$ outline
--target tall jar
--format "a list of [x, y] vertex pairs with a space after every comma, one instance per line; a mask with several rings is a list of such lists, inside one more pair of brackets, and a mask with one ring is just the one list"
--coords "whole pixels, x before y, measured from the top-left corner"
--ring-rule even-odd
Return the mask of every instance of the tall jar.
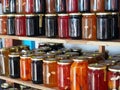
[[28, 55], [22, 55], [20, 58], [20, 78], [25, 81], [27, 81], [31, 80], [31, 57]]
[[49, 38], [55, 38], [56, 37], [58, 32], [57, 29], [57, 18], [56, 14], [46, 14], [45, 17], [45, 36]]
[[104, 12], [105, 10], [105, 0], [91, 0], [91, 6], [90, 4], [91, 8], [91, 12]]
[[23, 15], [16, 15], [15, 18], [15, 35], [20, 36], [26, 36], [26, 26], [25, 23], [26, 25], [25, 20], [25, 16]]
[[16, 13], [16, 0], [9, 0], [9, 13]]
[[0, 35], [6, 35], [7, 33], [7, 16], [5, 15], [0, 15]]
[[2, 11], [4, 14], [8, 14], [9, 12], [9, 0], [1, 0], [2, 2]]
[[97, 13], [97, 39], [100, 40], [111, 40], [112, 39], [111, 32], [111, 24], [110, 13]]
[[83, 15], [82, 20], [82, 38], [88, 40], [96, 40], [96, 35], [97, 37], [96, 33], [97, 35], [96, 24], [96, 15], [93, 13], [83, 13], [85, 14], [81, 14]]
[[82, 28], [81, 27], [82, 25], [81, 20], [82, 22], [82, 17], [80, 13], [72, 13], [68, 15], [70, 16], [69, 19], [69, 34], [70, 38], [75, 39], [81, 39], [82, 37]]
[[33, 14], [33, 2], [35, 1], [31, 0], [25, 0], [25, 13], [28, 14]]
[[65, 13], [66, 11], [66, 0], [56, 0], [56, 12], [59, 13]]
[[71, 64], [70, 74], [71, 88], [71, 90], [88, 90], [88, 78], [87, 80], [88, 76], [88, 64], [87, 60], [81, 57], [82, 58], [72, 60], [74, 61], [72, 65]]
[[108, 68], [109, 72], [108, 70], [108, 89], [111, 90], [119, 90], [120, 88], [120, 65], [114, 65], [116, 66], [112, 66]]
[[100, 64], [90, 64], [88, 67], [88, 80], [89, 86], [88, 90], [94, 90], [92, 89], [97, 90], [99, 88], [101, 90], [108, 90], [107, 87], [107, 76], [106, 65]]
[[77, 13], [78, 11], [78, 0], [66, 0], [66, 12], [71, 13]]
[[58, 83], [57, 78], [57, 62], [55, 58], [49, 58], [43, 61], [43, 82], [45, 86], [52, 87], [57, 87], [57, 81]]
[[78, 4], [79, 12], [90, 12], [90, 0], [78, 0]]
[[16, 53], [12, 53], [10, 54], [9, 55], [9, 76], [12, 78], [20, 78], [20, 55]]
[[68, 28], [69, 23], [67, 22], [69, 22], [69, 18], [68, 14], [58, 14], [58, 37], [61, 38], [69, 38], [69, 26]]

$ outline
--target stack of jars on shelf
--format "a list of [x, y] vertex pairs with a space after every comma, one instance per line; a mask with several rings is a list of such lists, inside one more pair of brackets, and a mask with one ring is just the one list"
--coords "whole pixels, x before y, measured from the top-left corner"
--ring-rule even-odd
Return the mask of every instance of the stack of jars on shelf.
[[120, 26], [119, 25], [119, 0], [19, 0], [2, 0], [2, 4], [3, 10], [4, 15], [0, 15], [1, 20], [0, 21], [1, 26], [0, 29], [0, 34], [6, 35], [29, 36], [45, 36], [49, 38], [76, 39], [95, 40], [109, 40], [118, 39], [120, 34], [119, 33]]
[[65, 49], [62, 44], [48, 43], [40, 43], [38, 49], [31, 50], [30, 51], [28, 46], [22, 46], [12, 47], [8, 49], [0, 49], [0, 59], [1, 57], [0, 64], [0, 74], [2, 75], [9, 76], [12, 78], [19, 78], [24, 81], [31, 81], [35, 84], [43, 84], [48, 87], [57, 87], [61, 90], [81, 90], [79, 89], [86, 90], [93, 90], [93, 89], [97, 90], [98, 88], [101, 90], [111, 90], [115, 89], [118, 90], [120, 89], [120, 55], [115, 55], [108, 58], [108, 52], [104, 53], [98, 53], [98, 51], [92, 52], [82, 52], [81, 49]]

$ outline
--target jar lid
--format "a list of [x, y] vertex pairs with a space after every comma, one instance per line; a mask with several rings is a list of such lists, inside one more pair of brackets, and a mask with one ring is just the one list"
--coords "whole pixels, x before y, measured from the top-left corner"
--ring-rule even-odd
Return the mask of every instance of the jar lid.
[[112, 13], [107, 12], [109, 13], [102, 12], [104, 13], [96, 13], [96, 15], [110, 15]]
[[70, 13], [69, 15], [71, 16], [72, 15], [81, 15], [81, 13]]
[[114, 64], [116, 63], [111, 60], [103, 60], [105, 61], [99, 63], [106, 65], [107, 66], [116, 65]]
[[88, 61], [84, 56], [80, 56], [78, 57], [74, 57], [76, 58], [72, 60], [76, 62], [81, 62], [85, 61], [89, 62]]
[[14, 52], [8, 55], [10, 57], [20, 57], [20, 54], [18, 53], [14, 53]]
[[65, 59], [61, 60], [57, 60], [59, 61], [56, 63], [64, 65], [69, 64], [70, 64], [74, 61], [73, 60]]
[[55, 14], [45, 14], [45, 16], [58, 16]]
[[115, 66], [111, 66], [107, 69], [110, 71], [115, 72], [120, 72], [120, 65], [116, 65]]
[[82, 15], [84, 16], [89, 15], [95, 15], [95, 13], [83, 13]]
[[89, 69], [96, 70], [106, 69], [106, 65], [102, 64], [94, 63], [96, 64], [90, 64], [88, 67]]
[[48, 53], [43, 55], [47, 57], [48, 58], [49, 58], [53, 57], [51, 58], [55, 57], [55, 54]]
[[48, 63], [50, 63], [57, 62], [56, 58], [48, 58], [44, 60], [43, 61], [43, 62]]
[[58, 14], [58, 16], [66, 16], [70, 15], [66, 13], [64, 14]]
[[21, 58], [31, 58], [31, 55], [27, 54], [25, 54], [20, 57]]
[[43, 56], [32, 56], [32, 60], [35, 61], [41, 61], [45, 59], [45, 57]]
[[67, 54], [65, 55], [72, 56], [79, 56], [79, 53], [77, 52], [68, 52], [64, 54]]
[[10, 85], [7, 83], [3, 83], [2, 85], [1, 83], [1, 87], [5, 89], [9, 88]]
[[59, 55], [57, 55], [56, 58], [59, 59], [67, 59], [69, 57], [67, 55], [63, 54]]

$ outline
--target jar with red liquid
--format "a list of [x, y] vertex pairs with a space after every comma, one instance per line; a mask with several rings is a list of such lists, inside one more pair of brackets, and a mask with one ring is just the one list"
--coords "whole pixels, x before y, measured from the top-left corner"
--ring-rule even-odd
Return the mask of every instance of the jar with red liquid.
[[54, 14], [56, 12], [55, 3], [56, 5], [56, 0], [45, 0], [46, 2], [46, 13], [50, 14]]
[[55, 58], [49, 58], [43, 61], [43, 83], [45, 86], [52, 87], [57, 87], [57, 62]]
[[0, 35], [6, 35], [7, 33], [7, 16], [5, 15], [0, 15]]
[[15, 18], [15, 34], [18, 36], [26, 36], [26, 26], [25, 23], [26, 25], [25, 20], [25, 16], [23, 15], [16, 15]]
[[35, 1], [31, 0], [25, 0], [25, 13], [28, 14], [32, 14], [34, 10], [33, 7], [33, 2]]
[[96, 15], [93, 13], [83, 13], [85, 14], [81, 14], [83, 15], [82, 20], [82, 38], [88, 40], [96, 40], [97, 35], [96, 24]]
[[67, 38], [65, 39], [69, 38], [69, 26], [67, 25], [69, 25], [68, 21], [69, 23], [69, 18], [68, 14], [58, 14], [58, 37], [61, 38]]
[[120, 88], [120, 65], [114, 65], [116, 66], [112, 66], [108, 68], [109, 72], [108, 70], [108, 89], [111, 90], [119, 90]]
[[59, 13], [65, 13], [66, 11], [66, 0], [56, 0], [56, 12]]
[[2, 11], [4, 14], [8, 14], [9, 12], [9, 0], [1, 0], [2, 2]]
[[104, 12], [105, 10], [105, 1], [107, 0], [91, 0], [91, 12]]
[[57, 69], [58, 83], [58, 88], [61, 90], [70, 90], [70, 68], [73, 61], [72, 60], [68, 60], [64, 59], [66, 60], [59, 60], [57, 63]]
[[31, 57], [28, 55], [22, 55], [20, 58], [20, 77], [21, 79], [26, 81], [31, 80]]
[[100, 64], [90, 64], [88, 67], [88, 80], [89, 86], [88, 90], [99, 90], [97, 89], [102, 90], [108, 90], [107, 87], [107, 76], [106, 65]]
[[78, 59], [73, 59], [74, 62], [73, 63], [71, 66], [70, 73], [71, 89], [72, 90], [88, 90], [88, 61], [82, 57]]
[[78, 11], [78, 0], [66, 0], [66, 12], [71, 13], [77, 13]]

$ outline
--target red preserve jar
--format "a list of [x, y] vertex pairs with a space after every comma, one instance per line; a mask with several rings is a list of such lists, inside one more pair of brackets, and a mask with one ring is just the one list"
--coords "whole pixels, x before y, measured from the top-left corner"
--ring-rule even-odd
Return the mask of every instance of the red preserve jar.
[[59, 60], [57, 63], [57, 70], [58, 82], [58, 86], [60, 90], [70, 90], [70, 68], [73, 61], [71, 60]]
[[59, 14], [58, 17], [58, 34], [59, 38], [69, 38], [69, 29], [68, 24], [69, 20], [68, 22], [69, 18], [68, 14]]
[[26, 29], [25, 20], [25, 16], [23, 15], [16, 15], [15, 20], [15, 34], [18, 36], [25, 36], [26, 34]]
[[25, 0], [25, 13], [28, 14], [32, 14], [33, 12], [33, 0]]

